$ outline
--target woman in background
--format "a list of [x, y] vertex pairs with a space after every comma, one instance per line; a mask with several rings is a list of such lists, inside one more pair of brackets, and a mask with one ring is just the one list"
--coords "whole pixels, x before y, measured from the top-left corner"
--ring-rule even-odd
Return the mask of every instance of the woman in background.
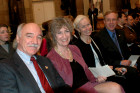
[[48, 20], [48, 21], [42, 23], [42, 28], [44, 29], [43, 33], [44, 31], [44, 38], [42, 39], [42, 43], [38, 54], [42, 56], [46, 56], [51, 49], [51, 44], [52, 46], [51, 42], [51, 38], [50, 33], [48, 30], [49, 27], [48, 26], [51, 21], [52, 20]]

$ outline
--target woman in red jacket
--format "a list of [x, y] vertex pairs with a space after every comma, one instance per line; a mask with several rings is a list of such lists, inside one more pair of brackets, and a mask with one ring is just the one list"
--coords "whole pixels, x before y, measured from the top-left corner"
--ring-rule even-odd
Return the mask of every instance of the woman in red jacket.
[[47, 56], [52, 62], [55, 67], [65, 82], [67, 84], [73, 88], [74, 92], [75, 93], [124, 93], [124, 92], [120, 85], [114, 82], [105, 82], [106, 78], [105, 77], [101, 77], [95, 78], [93, 74], [90, 71], [83, 58], [79, 49], [74, 45], [69, 45], [69, 44], [71, 37], [71, 32], [73, 31], [73, 27], [70, 20], [67, 19], [62, 17], [58, 17], [58, 18], [53, 19], [50, 25], [50, 29], [49, 29], [51, 32], [53, 44], [53, 48], [52, 49], [47, 55]]

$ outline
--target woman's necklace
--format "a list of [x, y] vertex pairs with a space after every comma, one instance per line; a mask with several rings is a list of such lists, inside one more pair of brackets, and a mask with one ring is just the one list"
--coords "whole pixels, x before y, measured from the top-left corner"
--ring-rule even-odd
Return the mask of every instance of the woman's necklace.
[[86, 43], [86, 44], [90, 44], [91, 42], [91, 38], [89, 36], [88, 39], [86, 39], [82, 37], [80, 37], [82, 41]]
[[73, 57], [72, 53], [69, 48], [67, 48], [68, 52], [69, 58], [65, 58], [67, 57], [63, 55], [61, 51], [59, 51], [57, 47], [54, 48], [55, 50], [62, 58], [67, 59], [71, 62], [73, 61]]

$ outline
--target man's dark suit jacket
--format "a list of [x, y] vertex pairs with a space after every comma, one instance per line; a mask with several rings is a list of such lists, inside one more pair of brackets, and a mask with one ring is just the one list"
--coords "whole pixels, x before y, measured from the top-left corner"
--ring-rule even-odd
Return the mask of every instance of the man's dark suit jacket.
[[9, 53], [0, 45], [0, 60], [2, 60], [8, 58], [13, 55], [14, 51], [13, 46], [12, 48], [12, 43], [8, 43], [9, 47], [8, 45]]
[[[103, 55], [104, 59], [107, 64], [115, 66], [119, 66], [122, 59], [122, 58], [118, 49], [111, 38], [109, 34], [110, 33], [108, 33], [106, 28], [103, 29], [95, 35], [95, 39], [94, 37], [96, 43], [100, 49]], [[116, 29], [116, 31], [115, 29], [117, 37], [120, 47], [120, 48], [122, 52], [124, 59], [128, 59], [130, 55], [130, 52], [128, 47], [127, 46], [126, 40], [125, 37], [124, 32], [121, 30]]]
[[[95, 41], [101, 51], [102, 54], [105, 61], [108, 65], [111, 65], [115, 67], [113, 68], [118, 67], [123, 67], [127, 68], [127, 73], [124, 75], [125, 79], [126, 80], [118, 81], [117, 77], [116, 79], [121, 85], [122, 83], [124, 88], [126, 92], [127, 93], [137, 93], [135, 92], [139, 90], [140, 89], [136, 86], [136, 82], [138, 85], [140, 82], [137, 70], [134, 68], [130, 66], [124, 66], [120, 64], [120, 63], [122, 59], [121, 55], [120, 54], [118, 49], [114, 43], [112, 39], [107, 31], [107, 29], [105, 28], [103, 29], [95, 35]], [[130, 52], [128, 46], [127, 48], [126, 39], [124, 33], [122, 30], [119, 30], [115, 29], [117, 38], [120, 46], [120, 48], [122, 52], [124, 59], [128, 59], [130, 55]]]
[[[0, 93], [41, 93], [41, 92], [36, 82], [31, 73], [22, 60], [17, 53], [14, 53], [13, 57], [9, 58], [11, 59], [2, 60], [0, 63]], [[44, 57], [40, 56], [35, 56], [37, 57], [37, 61], [39, 65], [42, 69], [48, 80], [51, 85], [51, 86], [55, 93], [60, 93], [61, 89], [63, 91], [67, 90], [65, 89], [67, 86], [62, 79], [53, 66], [50, 60]], [[62, 91], [61, 93], [63, 93]], [[66, 91], [65, 93], [67, 93]]]

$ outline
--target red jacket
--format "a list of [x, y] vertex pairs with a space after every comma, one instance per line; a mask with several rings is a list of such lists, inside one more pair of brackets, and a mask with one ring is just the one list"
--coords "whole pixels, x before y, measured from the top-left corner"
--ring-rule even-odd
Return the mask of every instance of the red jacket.
[[[47, 55], [47, 56], [52, 62], [55, 67], [59, 73], [61, 77], [62, 77], [66, 84], [70, 85], [71, 87], [73, 83], [73, 74], [70, 64], [69, 60], [67, 59], [62, 58], [54, 49], [54, 47]], [[89, 82], [88, 82], [79, 88], [77, 90], [86, 91], [83, 93], [96, 93], [95, 89], [94, 88], [95, 85], [98, 84], [96, 81], [95, 77], [93, 75], [88, 68], [88, 67], [85, 62], [82, 56], [80, 51], [77, 46], [73, 45], [70, 45], [68, 46], [72, 53], [74, 60], [76, 61], [83, 67], [87, 77], [89, 80]]]

